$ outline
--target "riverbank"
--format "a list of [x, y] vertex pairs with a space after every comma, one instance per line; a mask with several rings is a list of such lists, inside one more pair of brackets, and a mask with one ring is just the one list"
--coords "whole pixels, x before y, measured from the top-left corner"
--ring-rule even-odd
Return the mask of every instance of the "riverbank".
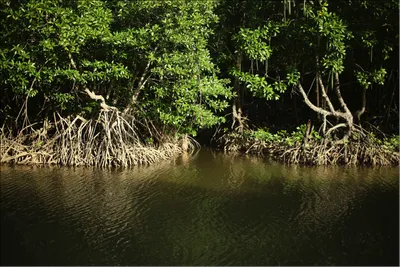
[[[176, 136], [156, 134], [147, 129], [148, 134], [144, 134], [143, 124], [138, 122], [134, 117], [125, 116], [117, 111], [111, 112], [102, 111], [96, 119], [85, 119], [79, 116], [65, 118], [55, 114], [51, 123], [47, 119], [40, 128], [36, 128], [32, 125], [24, 128], [15, 136], [3, 126], [1, 130], [0, 163], [5, 164], [52, 164], [64, 166], [128, 167], [153, 164], [162, 161], [172, 159], [187, 151], [191, 152], [201, 145], [187, 135]], [[353, 165], [382, 166], [399, 165], [399, 136], [395, 136], [380, 138], [371, 133], [359, 131], [343, 143], [337, 142], [334, 137], [324, 138], [312, 128], [308, 130], [306, 125], [301, 125], [294, 131], [290, 133], [284, 130], [273, 133], [266, 129], [244, 130], [242, 134], [237, 131], [228, 131], [221, 134], [213, 148], [222, 150], [228, 153], [254, 154], [288, 164], [313, 165]]]
[[137, 121], [134, 117], [122, 116], [119, 112], [101, 112], [97, 118], [87, 120], [79, 116], [64, 118], [59, 115], [54, 115], [52, 122], [46, 120], [41, 128], [35, 129], [34, 124], [23, 129], [15, 136], [3, 126], [1, 130], [0, 163], [21, 164], [55, 164], [65, 166], [127, 167], [152, 164], [164, 160], [171, 159], [185, 151], [193, 151], [195, 144], [187, 137], [180, 138], [164, 136], [160, 137], [144, 137]]
[[315, 130], [307, 130], [305, 125], [301, 125], [294, 131], [290, 133], [284, 130], [273, 133], [269, 132], [268, 129], [246, 130], [242, 133], [236, 132], [229, 132], [222, 135], [218, 140], [218, 146], [226, 152], [237, 152], [247, 154], [256, 154], [264, 157], [268, 157], [281, 162], [291, 164], [314, 165], [363, 165], [372, 166], [399, 165], [399, 136], [394, 136], [382, 138], [378, 138], [372, 133], [353, 134], [346, 142], [342, 143], [332, 138], [324, 138], [318, 134]]

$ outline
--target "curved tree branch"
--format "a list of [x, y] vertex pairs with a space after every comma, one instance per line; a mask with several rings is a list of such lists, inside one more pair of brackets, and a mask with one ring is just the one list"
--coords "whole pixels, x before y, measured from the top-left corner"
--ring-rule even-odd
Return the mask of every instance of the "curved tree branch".
[[99, 100], [101, 101], [100, 106], [101, 106], [103, 110], [107, 111], [112, 110], [117, 110], [117, 108], [109, 105], [105, 103], [105, 99], [104, 98], [102, 95], [97, 95], [93, 92], [91, 91], [86, 87], [84, 87], [84, 90], [89, 97], [94, 100]]
[[362, 105], [361, 109], [356, 112], [357, 119], [357, 123], [360, 123], [361, 119], [361, 116], [365, 113], [366, 109], [366, 87], [363, 88], [362, 97]]
[[345, 140], [351, 135], [353, 128], [353, 116], [352, 114], [345, 103], [340, 91], [340, 87], [339, 76], [338, 72], [335, 72], [335, 91], [337, 95], [339, 101], [345, 113], [343, 114], [344, 116], [343, 117], [346, 121], [348, 125], [348, 130], [344, 137], [342, 138]]
[[340, 87], [339, 76], [338, 72], [335, 72], [335, 91], [337, 95], [339, 101], [343, 109], [346, 113], [351, 115], [351, 113], [346, 104], [347, 103], [345, 103], [340, 91]]
[[313, 110], [318, 113], [324, 116], [329, 116], [334, 115], [333, 113], [316, 106], [310, 101], [304, 89], [300, 83], [297, 86], [297, 87], [299, 90], [299, 91], [303, 97], [304, 100], [307, 105], [308, 106]]
[[[113, 110], [118, 110], [116, 107], [106, 104], [104, 97], [100, 95], [96, 95], [94, 92], [90, 91], [88, 87], [84, 86], [84, 92], [92, 99], [98, 101], [96, 100], [100, 100], [101, 101], [100, 105], [102, 109], [106, 111]], [[72, 57], [71, 53], [68, 53], [68, 58], [69, 56], [70, 62], [72, 67], [77, 70], [77, 67], [75, 62]]]
[[318, 75], [318, 82], [321, 88], [322, 94], [322, 95], [324, 98], [331, 112], [334, 113], [336, 112], [334, 108], [332, 103], [327, 95], [326, 90], [323, 84], [321, 77], [321, 75]]
[[339, 128], [346, 127], [347, 127], [347, 124], [345, 123], [342, 123], [338, 124], [332, 127], [326, 131], [326, 135], [328, 136], [331, 132]]

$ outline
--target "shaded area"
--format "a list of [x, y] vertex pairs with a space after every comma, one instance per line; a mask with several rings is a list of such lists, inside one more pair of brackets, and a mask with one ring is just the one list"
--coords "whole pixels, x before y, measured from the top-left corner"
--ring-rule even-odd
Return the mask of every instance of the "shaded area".
[[249, 157], [235, 157], [203, 150], [191, 159], [183, 157], [175, 162], [168, 162], [151, 167], [128, 170], [101, 170], [86, 168], [75, 168], [1, 167], [1, 265], [229, 265], [399, 265], [398, 223], [399, 199], [398, 168], [378, 168], [310, 167], [286, 166]]

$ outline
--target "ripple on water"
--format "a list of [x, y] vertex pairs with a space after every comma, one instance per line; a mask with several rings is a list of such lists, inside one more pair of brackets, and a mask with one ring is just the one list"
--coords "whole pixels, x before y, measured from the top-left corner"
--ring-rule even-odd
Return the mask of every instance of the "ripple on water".
[[[365, 168], [302, 168], [268, 164], [264, 162], [242, 158], [238, 161], [216, 154], [210, 157], [207, 153], [183, 164], [164, 165], [120, 171], [113, 171], [79, 168], [47, 168], [1, 167], [1, 210], [2, 228], [2, 244], [14, 242], [15, 246], [8, 248], [18, 250], [30, 264], [83, 265], [97, 264], [104, 265], [268, 265], [307, 264], [362, 265], [366, 263], [381, 265], [398, 262], [398, 235], [389, 234], [398, 232], [398, 168], [369, 169]], [[8, 252], [2, 262], [19, 262]]]

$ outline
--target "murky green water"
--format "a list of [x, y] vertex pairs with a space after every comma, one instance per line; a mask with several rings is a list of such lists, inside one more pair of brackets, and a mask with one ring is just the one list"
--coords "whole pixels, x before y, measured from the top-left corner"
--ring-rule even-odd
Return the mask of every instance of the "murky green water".
[[106, 171], [95, 169], [75, 168], [1, 167], [1, 265], [8, 265], [201, 265], [399, 265], [399, 168], [362, 168], [322, 167], [314, 168], [273, 164], [252, 158], [234, 157], [202, 150], [196, 157], [139, 169]]

